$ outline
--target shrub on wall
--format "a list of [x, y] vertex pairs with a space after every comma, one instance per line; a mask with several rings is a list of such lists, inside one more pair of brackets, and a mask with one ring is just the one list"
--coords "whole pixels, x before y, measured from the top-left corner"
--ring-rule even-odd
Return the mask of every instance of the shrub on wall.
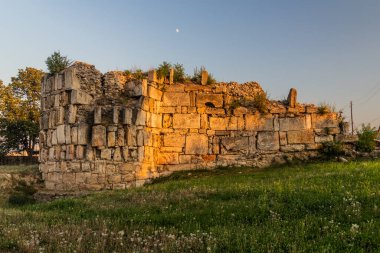
[[375, 139], [376, 139], [378, 133], [377, 133], [376, 129], [370, 126], [370, 124], [366, 125], [362, 123], [361, 129], [357, 130], [358, 136], [358, 140], [356, 144], [357, 149], [358, 151], [367, 152], [371, 152], [375, 149], [376, 145]]

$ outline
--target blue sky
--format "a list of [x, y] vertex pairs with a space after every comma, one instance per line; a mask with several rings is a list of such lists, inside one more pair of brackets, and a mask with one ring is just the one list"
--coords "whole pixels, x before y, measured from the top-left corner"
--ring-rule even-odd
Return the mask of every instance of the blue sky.
[[[93, 64], [103, 72], [117, 69], [121, 70], [137, 67], [148, 69], [166, 61], [182, 63], [189, 74], [195, 67], [203, 65], [220, 81], [258, 81], [274, 100], [286, 97], [291, 86], [297, 88], [300, 102], [315, 103], [325, 102], [335, 105], [337, 109], [343, 108], [347, 115], [349, 101], [354, 100], [354, 123], [370, 122], [374, 125], [380, 126], [380, 0], [319, 0], [269, 1], [177, 0], [136, 0], [132, 1], [90, 0], [0, 0], [0, 79], [7, 83], [17, 73], [17, 69], [29, 66], [46, 69], [44, 61], [56, 49], [73, 60], [80, 60]], [[181, 31], [176, 34], [176, 27]]]

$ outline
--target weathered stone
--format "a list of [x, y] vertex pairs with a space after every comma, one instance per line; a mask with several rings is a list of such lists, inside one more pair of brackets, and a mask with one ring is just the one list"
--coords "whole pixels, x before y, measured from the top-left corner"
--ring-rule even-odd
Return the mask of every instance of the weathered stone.
[[274, 127], [273, 118], [262, 117], [262, 116], [258, 114], [250, 115], [252, 114], [247, 114], [246, 117], [245, 129], [247, 130], [264, 131], [273, 131], [274, 129]]
[[199, 134], [190, 134], [186, 136], [185, 154], [207, 154], [208, 150], [208, 137], [207, 135]]
[[70, 69], [66, 69], [64, 73], [65, 79], [64, 77], [65, 81], [64, 83], [65, 89], [73, 90], [76, 90], [80, 88], [80, 82], [76, 75], [76, 72], [74, 68], [68, 68]]
[[305, 145], [301, 144], [292, 144], [294, 145], [289, 145], [281, 146], [280, 150], [283, 152], [296, 152], [303, 151], [305, 149]]
[[163, 106], [190, 106], [190, 97], [188, 93], [169, 92], [165, 92], [163, 96]]
[[313, 131], [307, 130], [303, 130], [299, 131], [288, 131], [287, 134], [288, 143], [291, 144], [299, 144], [314, 143], [314, 135]]
[[119, 122], [119, 116], [120, 108], [118, 107], [113, 107], [113, 122], [114, 124], [118, 124]]
[[101, 152], [100, 158], [106, 160], [111, 160], [111, 149], [102, 149]]
[[149, 86], [148, 89], [148, 96], [156, 100], [161, 100], [163, 92], [158, 89], [155, 88], [151, 86]]
[[114, 147], [116, 144], [116, 132], [112, 131], [108, 132], [107, 133], [107, 146], [110, 147]]
[[65, 144], [66, 137], [65, 136], [65, 125], [59, 125], [57, 128], [56, 132], [57, 134], [57, 143], [60, 144]]
[[318, 143], [329, 142], [334, 140], [334, 137], [331, 135], [316, 135], [315, 138], [315, 142]]
[[280, 127], [280, 131], [289, 131], [298, 130], [302, 130], [306, 129], [306, 125], [305, 118], [303, 117], [296, 117], [294, 118], [279, 118]]
[[208, 81], [208, 72], [206, 70], [202, 70], [201, 73], [201, 84], [203, 85], [207, 85]]
[[288, 106], [294, 108], [296, 106], [297, 100], [297, 90], [295, 88], [291, 88], [289, 92], [287, 102], [288, 102]]
[[279, 148], [279, 136], [278, 132], [260, 132], [258, 133], [257, 144], [257, 148], [261, 150], [267, 151], [271, 151], [278, 150]]
[[104, 126], [100, 125], [97, 125], [92, 127], [92, 146], [95, 147], [100, 147], [105, 146], [106, 142], [106, 129]]
[[146, 117], [147, 113], [144, 111], [141, 110], [137, 112], [136, 120], [135, 124], [138, 126], [145, 126], [146, 124]]
[[338, 127], [339, 123], [338, 123], [336, 114], [334, 113], [328, 113], [323, 115], [317, 114], [312, 114], [312, 124], [313, 128], [324, 129], [322, 128], [331, 127]]
[[71, 104], [88, 105], [92, 103], [93, 97], [87, 93], [79, 90], [72, 90], [71, 93]]
[[210, 108], [219, 107], [223, 107], [223, 95], [221, 94], [201, 94], [201, 93], [197, 95], [196, 100], [196, 106], [199, 107], [212, 107]]
[[65, 143], [67, 144], [71, 144], [71, 129], [70, 125], [65, 125]]
[[123, 113], [123, 124], [130, 124], [128, 125], [132, 124], [132, 109], [130, 108], [124, 108]]
[[184, 147], [185, 143], [185, 137], [184, 135], [174, 134], [167, 134], [165, 135], [164, 136], [164, 141], [163, 139], [164, 146], [171, 147]]
[[77, 138], [79, 146], [80, 145], [84, 145], [88, 144], [89, 140], [88, 141], [89, 132], [88, 134], [89, 126], [86, 124], [80, 124], [78, 127], [78, 134]]
[[353, 143], [357, 141], [358, 140], [358, 136], [356, 135], [347, 135], [339, 134], [335, 136], [335, 141], [339, 141], [345, 143]]
[[150, 70], [148, 73], [148, 80], [152, 82], [157, 82], [157, 74], [156, 70]]
[[157, 159], [157, 164], [179, 164], [178, 153], [159, 153]]
[[76, 121], [77, 107], [74, 105], [70, 105], [68, 106], [67, 117], [67, 123], [70, 124], [74, 124]]
[[174, 114], [173, 117], [173, 127], [174, 129], [183, 128], [200, 128], [200, 115], [196, 114]]
[[233, 152], [240, 152], [245, 153], [248, 151], [249, 145], [249, 141], [248, 137], [225, 137], [227, 138], [222, 138], [221, 141], [222, 146], [228, 151]]
[[119, 146], [124, 146], [125, 144], [125, 132], [123, 128], [119, 128], [117, 132], [117, 140], [116, 145]]
[[83, 159], [84, 157], [84, 146], [79, 145], [77, 146], [76, 147], [76, 158], [79, 159]]

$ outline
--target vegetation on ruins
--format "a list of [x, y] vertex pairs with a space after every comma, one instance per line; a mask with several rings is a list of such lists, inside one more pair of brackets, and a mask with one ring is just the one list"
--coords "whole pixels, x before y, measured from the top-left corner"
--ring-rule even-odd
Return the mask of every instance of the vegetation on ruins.
[[39, 130], [40, 106], [40, 98], [41, 80], [44, 74], [42, 71], [34, 68], [27, 67], [26, 69], [20, 69], [17, 76], [11, 78], [11, 83], [7, 86], [6, 86], [0, 82], [0, 136], [2, 137], [0, 140], [0, 154], [5, 155], [12, 149], [19, 149], [20, 147], [28, 153], [28, 155], [32, 155], [35, 144], [36, 144]]
[[320, 103], [317, 108], [317, 113], [321, 115], [324, 115], [331, 112], [335, 112], [336, 111], [335, 106], [327, 103], [322, 102], [324, 103]]
[[67, 58], [67, 56], [62, 56], [60, 52], [61, 51], [55, 51], [52, 55], [47, 58], [45, 62], [48, 68], [49, 74], [53, 75], [54, 74], [58, 73], [71, 65], [72, 61]]
[[51, 202], [20, 206], [9, 206], [6, 193], [0, 193], [0, 205], [2, 214], [0, 218], [0, 251], [7, 252], [218, 252], [380, 252], [380, 226], [379, 213], [380, 199], [377, 194], [380, 190], [380, 160], [344, 163], [328, 162], [282, 166], [261, 171], [251, 168], [234, 168], [176, 173], [168, 178], [160, 179], [154, 184], [142, 188], [96, 193], [87, 196], [55, 200]]
[[247, 107], [251, 107], [256, 108], [259, 112], [264, 114], [267, 113], [268, 108], [267, 106], [267, 102], [268, 100], [266, 92], [258, 92], [256, 95], [255, 93], [252, 99], [250, 99], [242, 98], [234, 100], [230, 103], [229, 108], [232, 110], [242, 106]]
[[371, 152], [375, 149], [376, 145], [375, 140], [377, 136], [378, 132], [377, 134], [376, 128], [372, 127], [371, 126], [370, 124], [364, 125], [366, 124], [361, 124], [361, 129], [357, 130], [358, 140], [356, 144], [356, 146], [358, 151], [367, 152]]
[[[203, 66], [199, 67], [201, 68], [196, 67], [194, 70], [193, 76], [191, 77], [191, 81], [195, 83], [201, 83], [201, 81], [202, 71], [206, 71], [206, 68]], [[207, 85], [209, 85], [215, 83], [216, 83], [216, 81], [211, 73], [208, 73]]]
[[174, 68], [174, 72], [173, 81], [176, 82], [184, 82], [186, 77], [185, 72], [185, 70], [182, 64], [176, 63], [177, 64], [172, 64], [168, 62], [164, 61], [165, 62], [161, 63], [157, 69], [157, 77], [160, 78], [164, 78], [165, 80], [169, 80], [170, 76], [170, 69]]
[[342, 142], [338, 141], [328, 141], [330, 142], [326, 142], [322, 143], [322, 147], [321, 152], [325, 155], [329, 157], [334, 157], [342, 155], [344, 155], [344, 148]]

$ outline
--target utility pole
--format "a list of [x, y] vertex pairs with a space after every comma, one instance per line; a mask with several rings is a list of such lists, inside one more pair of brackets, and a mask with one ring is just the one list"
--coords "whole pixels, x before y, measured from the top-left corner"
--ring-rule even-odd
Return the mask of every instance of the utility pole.
[[350, 101], [350, 105], [351, 117], [351, 128], [352, 136], [354, 134], [354, 130], [353, 115], [353, 105], [352, 101]]

